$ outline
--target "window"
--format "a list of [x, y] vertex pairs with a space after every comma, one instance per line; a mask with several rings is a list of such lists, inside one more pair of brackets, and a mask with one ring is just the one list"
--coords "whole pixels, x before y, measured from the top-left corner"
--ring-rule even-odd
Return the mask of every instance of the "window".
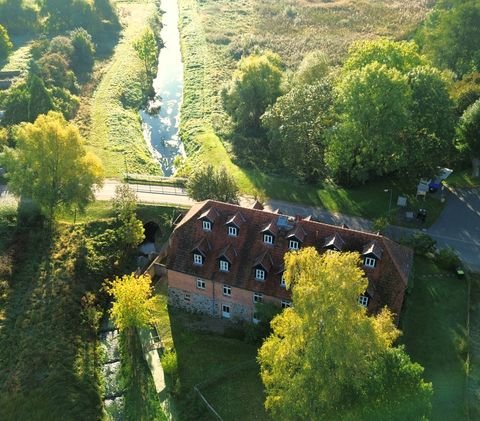
[[238, 236], [238, 229], [236, 227], [230, 226], [228, 228], [228, 235], [231, 236]]
[[366, 307], [368, 306], [369, 298], [369, 297], [364, 295], [360, 295], [358, 301], [361, 306]]
[[376, 259], [368, 257], [366, 257], [364, 261], [364, 265], [367, 267], [374, 268], [376, 264]]
[[292, 250], [298, 250], [299, 248], [299, 242], [295, 240], [289, 240], [289, 249]]
[[199, 289], [205, 290], [206, 289], [206, 285], [205, 281], [201, 279], [197, 279], [196, 282], [196, 287]]
[[291, 307], [291, 301], [287, 300], [282, 300], [281, 303], [281, 308], [283, 309]]
[[224, 285], [223, 288], [223, 295], [227, 296], [231, 296], [232, 294], [231, 287], [227, 285]]
[[286, 274], [282, 273], [281, 281], [280, 282], [280, 286], [284, 288], [286, 288], [286, 282], [285, 275]]
[[267, 244], [273, 244], [273, 240], [274, 240], [273, 236], [269, 234], [264, 234], [263, 239], [264, 243]]
[[203, 223], [203, 230], [207, 231], [211, 231], [211, 227], [212, 225], [210, 221], [204, 220]]
[[261, 293], [254, 293], [253, 296], [253, 302], [256, 303], [262, 303], [263, 301], [263, 294]]
[[226, 304], [223, 304], [222, 307], [222, 317], [226, 318], [230, 318], [230, 305]]
[[229, 270], [229, 262], [228, 262], [224, 260], [220, 260], [219, 263], [219, 267], [220, 271], [224, 272], [228, 272]]
[[184, 301], [186, 302], [190, 302], [190, 300], [191, 298], [189, 293], [185, 293], [184, 296]]
[[261, 280], [261, 281], [265, 280], [265, 271], [262, 269], [256, 269], [255, 272], [255, 279], [257, 280]]
[[260, 320], [259, 316], [257, 312], [255, 312], [254, 311], [252, 320], [253, 324], [257, 324], [261, 321]]
[[203, 256], [199, 254], [194, 254], [193, 259], [194, 264], [197, 265], [203, 265]]

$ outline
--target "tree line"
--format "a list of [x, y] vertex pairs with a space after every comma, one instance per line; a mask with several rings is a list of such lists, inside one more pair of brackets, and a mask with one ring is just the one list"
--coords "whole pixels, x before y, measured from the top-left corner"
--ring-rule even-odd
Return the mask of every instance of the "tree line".
[[480, 157], [479, 142], [474, 130], [480, 123], [474, 104], [480, 97], [480, 53], [479, 44], [480, 6], [477, 1], [440, 1], [410, 42], [382, 39], [356, 42], [350, 47], [347, 58], [340, 68], [331, 68], [325, 55], [320, 52], [309, 52], [295, 72], [286, 71], [279, 56], [271, 52], [258, 53], [241, 59], [230, 83], [222, 91], [223, 106], [231, 119], [233, 129], [231, 139], [237, 158], [272, 172], [280, 171], [311, 183], [328, 176], [346, 185], [362, 183], [376, 177], [388, 174], [412, 177], [434, 175], [437, 166], [467, 160], [473, 154]]

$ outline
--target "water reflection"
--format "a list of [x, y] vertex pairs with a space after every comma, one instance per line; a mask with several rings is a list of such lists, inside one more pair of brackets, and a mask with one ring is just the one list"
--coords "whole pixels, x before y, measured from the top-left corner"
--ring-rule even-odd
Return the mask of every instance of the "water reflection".
[[150, 109], [159, 109], [158, 113], [149, 113], [143, 109], [140, 113], [143, 121], [142, 125], [144, 136], [153, 154], [159, 161], [165, 176], [170, 176], [174, 173], [173, 160], [178, 155], [185, 155], [184, 147], [178, 135], [178, 130], [183, 90], [183, 68], [180, 47], [180, 38], [178, 28], [178, 8], [176, 0], [162, 0], [161, 5], [164, 14], [162, 18], [163, 25], [161, 36], [165, 46], [160, 52], [157, 76], [153, 82], [155, 97], [149, 105]]

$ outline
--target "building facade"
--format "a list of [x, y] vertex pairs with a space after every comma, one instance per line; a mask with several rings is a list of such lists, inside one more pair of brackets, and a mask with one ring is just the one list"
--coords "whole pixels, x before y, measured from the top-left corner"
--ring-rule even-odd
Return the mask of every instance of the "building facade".
[[370, 313], [376, 313], [386, 305], [399, 317], [413, 262], [413, 252], [383, 236], [316, 222], [308, 218], [291, 217], [254, 208], [248, 208], [209, 200], [193, 206], [178, 223], [170, 237], [166, 263], [170, 304], [188, 310], [231, 319], [255, 321], [255, 303], [273, 303], [281, 307], [291, 306], [291, 292], [286, 289], [283, 276], [284, 268], [284, 256], [286, 252], [312, 246], [320, 253], [330, 250], [359, 252], [368, 281], [368, 288], [359, 298], [359, 304], [367, 307]]

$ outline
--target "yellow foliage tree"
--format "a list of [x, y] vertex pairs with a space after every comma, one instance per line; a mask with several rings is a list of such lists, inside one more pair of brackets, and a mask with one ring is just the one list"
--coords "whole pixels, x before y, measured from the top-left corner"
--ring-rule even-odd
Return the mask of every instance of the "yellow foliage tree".
[[312, 248], [306, 248], [299, 252], [287, 254], [285, 260], [287, 286], [293, 290], [293, 307], [286, 309], [272, 321], [273, 332], [260, 348], [258, 357], [261, 367], [261, 375], [267, 394], [265, 406], [277, 420], [307, 419], [311, 420], [420, 419], [428, 414], [430, 406], [431, 385], [421, 379], [423, 368], [417, 364], [412, 363], [402, 348], [396, 348], [392, 345], [400, 333], [392, 323], [392, 314], [386, 309], [376, 316], [368, 316], [365, 309], [358, 304], [358, 297], [365, 292], [368, 282], [360, 268], [360, 259], [357, 253], [327, 253], [321, 256]]
[[143, 328], [158, 320], [158, 297], [153, 295], [153, 289], [151, 285], [151, 278], [147, 275], [142, 275], [137, 277], [133, 274], [117, 277], [112, 281], [106, 281], [105, 288], [108, 294], [113, 297], [113, 304], [110, 313], [114, 323], [119, 330], [125, 332], [132, 332], [137, 328]]

